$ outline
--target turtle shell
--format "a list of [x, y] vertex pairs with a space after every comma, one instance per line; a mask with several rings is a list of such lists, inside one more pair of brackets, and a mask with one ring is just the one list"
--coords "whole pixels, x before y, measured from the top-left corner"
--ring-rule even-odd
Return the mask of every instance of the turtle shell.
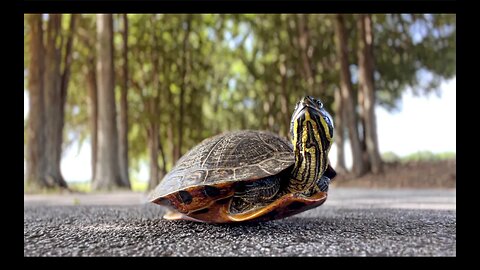
[[222, 204], [222, 198], [231, 197], [235, 191], [235, 185], [241, 182], [252, 181], [281, 173], [295, 163], [292, 144], [284, 138], [270, 132], [245, 130], [225, 133], [212, 137], [203, 141], [180, 158], [172, 170], [167, 174], [156, 188], [149, 194], [149, 200], [154, 203], [171, 206], [181, 213], [189, 214], [193, 211], [207, 210], [215, 202]]

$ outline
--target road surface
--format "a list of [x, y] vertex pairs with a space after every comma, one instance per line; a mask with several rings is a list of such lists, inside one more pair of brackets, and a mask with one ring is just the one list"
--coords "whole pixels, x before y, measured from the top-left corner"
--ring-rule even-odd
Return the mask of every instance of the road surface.
[[56, 196], [24, 195], [24, 256], [456, 256], [456, 190], [380, 190], [332, 188], [327, 201], [323, 206], [286, 219], [254, 224], [214, 225], [184, 221], [168, 221], [161, 219], [164, 209], [156, 205], [144, 203], [145, 195], [132, 193], [111, 195], [60, 195]]

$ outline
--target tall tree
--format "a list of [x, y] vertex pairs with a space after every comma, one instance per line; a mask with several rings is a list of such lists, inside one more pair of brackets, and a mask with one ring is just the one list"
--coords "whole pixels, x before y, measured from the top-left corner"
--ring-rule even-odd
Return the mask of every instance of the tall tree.
[[90, 56], [88, 62], [84, 67], [86, 79], [86, 85], [88, 94], [88, 101], [89, 121], [91, 140], [91, 157], [92, 175], [92, 179], [96, 179], [96, 171], [98, 151], [98, 97], [96, 71], [95, 58], [92, 56]]
[[65, 112], [68, 93], [68, 89], [71, 75], [71, 68], [73, 60], [73, 48], [74, 38], [77, 27], [77, 22], [79, 15], [75, 14], [71, 14], [70, 17], [68, 32], [66, 35], [67, 42], [66, 40], [65, 48], [61, 49], [65, 51], [63, 54], [63, 60], [60, 77], [60, 85], [59, 124], [57, 127], [57, 140], [56, 144], [57, 146], [56, 161], [57, 166], [60, 166], [62, 156], [63, 144], [64, 140], [63, 136], [65, 124]]
[[147, 112], [148, 110], [150, 120], [148, 122], [146, 131], [147, 131], [148, 148], [150, 153], [149, 163], [150, 163], [149, 185], [149, 189], [154, 188], [160, 182], [159, 176], [160, 170], [158, 162], [159, 150], [161, 149], [159, 131], [159, 124], [154, 117], [159, 114], [158, 103], [158, 98], [152, 98], [147, 101]]
[[63, 130], [65, 118], [65, 106], [72, 59], [73, 34], [75, 29], [76, 14], [71, 14], [70, 19], [69, 26], [67, 35], [62, 33], [62, 15], [58, 14], [50, 14], [48, 19], [47, 34], [45, 49], [45, 63], [46, 67], [45, 72], [44, 86], [45, 96], [45, 120], [46, 140], [45, 144], [46, 170], [46, 177], [52, 184], [62, 187], [67, 187], [67, 184], [62, 175], [60, 167], [63, 139]]
[[86, 100], [87, 108], [88, 122], [86, 125], [89, 135], [90, 133], [91, 151], [91, 174], [92, 180], [96, 178], [97, 155], [98, 151], [98, 101], [97, 80], [96, 61], [97, 54], [95, 49], [96, 45], [96, 36], [89, 33], [96, 32], [95, 15], [86, 16], [84, 15], [79, 15], [79, 23], [77, 34], [80, 42], [77, 43], [77, 51], [81, 57], [77, 63], [81, 63], [80, 76], [74, 77], [78, 80], [85, 83], [85, 87], [87, 90]]
[[[159, 157], [159, 151], [163, 149], [161, 145], [159, 131], [160, 133], [160, 107], [160, 96], [161, 88], [159, 76], [160, 69], [159, 67], [161, 63], [160, 55], [162, 50], [160, 46], [159, 38], [156, 31], [152, 31], [153, 46], [150, 50], [152, 62], [152, 76], [151, 80], [152, 84], [152, 95], [148, 97], [142, 96], [147, 115], [148, 122], [146, 127], [147, 135], [148, 147], [150, 155], [150, 171], [148, 188], [152, 189], [157, 186], [160, 180], [160, 170], [158, 161]], [[156, 28], [157, 18], [152, 16], [150, 21], [152, 24], [152, 30]]]
[[364, 139], [366, 146], [366, 150], [372, 173], [378, 173], [382, 171], [382, 163], [379, 151], [377, 133], [375, 109], [374, 68], [373, 43], [373, 33], [371, 15], [365, 14], [360, 14], [357, 22], [358, 34], [358, 65], [359, 69], [358, 73], [359, 81], [359, 93], [361, 93], [362, 100], [358, 104], [363, 108], [361, 108], [363, 119]]
[[61, 82], [61, 60], [63, 43], [63, 39], [61, 31], [61, 25], [62, 15], [58, 14], [50, 14], [48, 18], [47, 35], [45, 49], [44, 99], [45, 103], [45, 145], [46, 179], [52, 187], [56, 184], [62, 187], [67, 187], [66, 183], [60, 171], [61, 140], [59, 131], [61, 128], [62, 95]]
[[119, 163], [120, 175], [121, 181], [123, 186], [130, 188], [129, 174], [128, 169], [128, 104], [127, 100], [129, 83], [128, 60], [128, 21], [127, 14], [122, 14], [123, 27], [122, 36], [122, 57], [123, 61], [122, 70], [122, 80], [120, 100], [120, 108], [119, 131]]
[[359, 137], [355, 106], [354, 96], [349, 67], [347, 43], [347, 36], [345, 26], [345, 20], [344, 15], [339, 14], [335, 16], [335, 39], [337, 51], [337, 56], [339, 61], [340, 77], [340, 83], [341, 103], [345, 111], [346, 121], [346, 128], [347, 126], [351, 145], [353, 161], [352, 170], [355, 176], [360, 176], [366, 173], [366, 167], [362, 155], [362, 151]]
[[341, 90], [337, 89], [334, 94], [335, 104], [334, 108], [335, 116], [335, 123], [334, 121], [335, 129], [335, 134], [334, 136], [335, 140], [335, 144], [337, 148], [337, 159], [336, 168], [335, 168], [338, 173], [346, 173], [347, 169], [345, 159], [345, 125], [344, 120], [345, 122], [345, 117], [344, 108], [342, 103]]
[[175, 161], [182, 155], [183, 135], [184, 127], [184, 123], [185, 107], [184, 109], [185, 101], [185, 96], [187, 89], [188, 84], [189, 68], [188, 60], [189, 54], [188, 49], [189, 51], [188, 40], [190, 35], [192, 15], [188, 14], [186, 22], [186, 27], [182, 44], [182, 53], [181, 68], [182, 70], [181, 81], [179, 110], [178, 137], [178, 143], [175, 154]]
[[43, 123], [45, 118], [44, 113], [44, 92], [43, 88], [44, 58], [42, 20], [42, 14], [35, 14], [33, 15], [27, 15], [30, 29], [30, 51], [28, 84], [29, 96], [28, 134], [27, 153], [27, 186], [33, 189], [38, 188], [50, 187], [45, 178], [45, 161], [44, 154], [45, 136]]
[[316, 91], [315, 86], [315, 77], [314, 64], [312, 60], [313, 52], [313, 47], [311, 46], [310, 33], [309, 28], [307, 22], [307, 18], [305, 14], [300, 14], [296, 15], [297, 21], [296, 20], [298, 31], [298, 43], [301, 49], [302, 65], [308, 87], [308, 91], [309, 95], [313, 95]]
[[281, 104], [281, 111], [283, 119], [283, 129], [281, 129], [281, 132], [284, 137], [288, 136], [289, 127], [290, 123], [290, 119], [289, 114], [291, 113], [290, 110], [287, 81], [288, 81], [287, 76], [287, 68], [286, 63], [287, 62], [283, 61], [279, 63], [279, 71], [281, 78], [281, 88], [280, 86], [281, 92], [280, 98]]
[[98, 114], [98, 151], [96, 173], [93, 185], [93, 190], [112, 189], [122, 185], [119, 174], [118, 143], [118, 132], [116, 122], [115, 95], [114, 90], [113, 46], [113, 19], [111, 14], [97, 14], [97, 43], [96, 49], [98, 54], [97, 65]]
[[86, 125], [90, 134], [91, 154], [92, 180], [96, 178], [97, 159], [98, 147], [98, 100], [96, 60], [97, 54], [95, 49], [96, 43], [96, 35], [89, 34], [96, 31], [95, 20], [95, 15], [89, 16], [81, 15], [79, 19], [79, 24], [77, 34], [81, 42], [76, 43], [79, 45], [76, 49], [82, 57], [78, 62], [82, 63], [81, 68], [82, 73], [79, 80], [86, 83], [85, 84], [87, 95], [86, 100], [88, 115], [88, 124]]

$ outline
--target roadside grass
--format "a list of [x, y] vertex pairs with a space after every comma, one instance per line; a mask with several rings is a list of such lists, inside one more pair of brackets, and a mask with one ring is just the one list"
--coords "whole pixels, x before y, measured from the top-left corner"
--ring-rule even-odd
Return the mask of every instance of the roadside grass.
[[[88, 193], [92, 192], [91, 186], [91, 182], [90, 181], [86, 181], [84, 182], [74, 182], [68, 183], [69, 187], [70, 188], [75, 191]], [[132, 191], [135, 192], [146, 192], [148, 187], [148, 182], [146, 181], [131, 180], [130, 183], [131, 183]]]
[[403, 163], [423, 161], [435, 161], [455, 159], [457, 154], [454, 152], [449, 152], [435, 153], [428, 151], [418, 151], [418, 152], [410, 154], [406, 156], [401, 157], [396, 154], [392, 152], [386, 152], [382, 154], [382, 158], [384, 162], [391, 163]]
[[[61, 193], [66, 191], [59, 188], [49, 188], [49, 189], [30, 186], [24, 180], [24, 194], [56, 194]], [[80, 182], [68, 182], [68, 186], [70, 190], [77, 192], [85, 193], [89, 193], [93, 192], [91, 188], [91, 181], [84, 181]], [[130, 182], [132, 187], [131, 191], [136, 192], [146, 192], [148, 188], [148, 181], [140, 181], [133, 178]], [[119, 191], [123, 189], [118, 189], [116, 190], [112, 190], [112, 192]]]

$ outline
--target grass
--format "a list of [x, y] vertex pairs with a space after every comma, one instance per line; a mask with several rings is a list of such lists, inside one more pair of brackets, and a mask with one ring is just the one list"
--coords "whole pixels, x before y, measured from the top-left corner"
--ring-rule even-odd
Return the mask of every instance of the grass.
[[58, 187], [50, 188], [42, 188], [35, 185], [28, 185], [28, 184], [24, 182], [24, 194], [57, 194], [65, 191], [65, 190]]
[[445, 160], [454, 159], [456, 158], [456, 154], [455, 152], [451, 152], [435, 153], [428, 151], [420, 151], [403, 157], [399, 157], [399, 156], [392, 152], [387, 152], [382, 154], [382, 159], [386, 162], [399, 162], [404, 163], [416, 161], [432, 161]]
[[[82, 192], [86, 192], [87, 193], [92, 191], [91, 188], [91, 184], [90, 180], [85, 182], [75, 182], [69, 183], [69, 187], [72, 189], [76, 191]], [[132, 191], [137, 192], [143, 192], [147, 191], [148, 186], [148, 182], [146, 181], [131, 180], [131, 183]]]
[[[49, 189], [32, 186], [27, 185], [26, 181], [24, 181], [24, 194], [30, 193], [35, 194], [57, 194], [63, 191], [59, 188], [51, 188]], [[82, 182], [72, 182], [68, 183], [68, 187], [72, 190], [87, 193], [92, 192], [91, 185], [91, 181], [84, 181]], [[135, 179], [130, 180], [132, 191], [137, 192], [146, 192], [148, 188], [148, 181], [139, 181]]]
[[137, 192], [143, 192], [147, 191], [148, 186], [148, 182], [146, 181], [133, 181], [131, 182], [132, 186], [132, 190]]

